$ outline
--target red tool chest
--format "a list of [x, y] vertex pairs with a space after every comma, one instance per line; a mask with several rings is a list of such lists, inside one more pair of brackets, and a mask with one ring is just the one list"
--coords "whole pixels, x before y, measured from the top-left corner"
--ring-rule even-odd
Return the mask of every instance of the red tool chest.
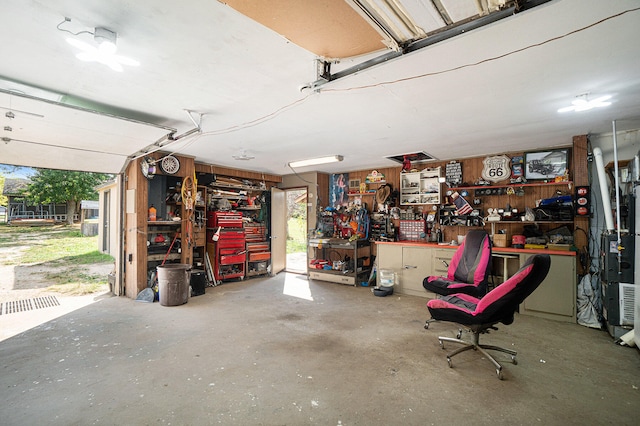
[[209, 212], [207, 218], [207, 228], [216, 228], [220, 227], [227, 228], [243, 228], [242, 214], [240, 212], [222, 211], [216, 211], [214, 212]]
[[259, 224], [253, 224], [247, 223], [244, 228], [246, 236], [246, 242], [258, 242], [265, 241], [266, 231], [266, 226]]
[[239, 278], [244, 278], [247, 257], [245, 243], [245, 232], [242, 226], [242, 214], [238, 212], [227, 212], [218, 211], [214, 212], [209, 212], [207, 219], [207, 252], [213, 256], [213, 272], [216, 280], [222, 281], [226, 279]]

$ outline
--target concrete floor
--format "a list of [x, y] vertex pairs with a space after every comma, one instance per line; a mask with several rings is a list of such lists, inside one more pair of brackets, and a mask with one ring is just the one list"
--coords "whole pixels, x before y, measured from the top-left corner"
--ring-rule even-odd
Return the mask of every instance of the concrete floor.
[[[224, 424], [239, 425], [459, 425], [466, 424], [499, 425], [640, 424], [640, 350], [615, 345], [607, 332], [517, 314], [515, 322], [481, 337], [482, 341], [518, 350], [518, 365], [504, 363], [504, 381], [499, 381], [491, 364], [473, 350], [455, 357], [450, 369], [436, 336], [457, 334], [455, 325], [435, 322], [427, 331], [422, 326], [428, 315], [423, 298], [406, 296], [374, 297], [368, 288], [356, 288], [318, 281], [308, 282], [305, 276], [281, 273], [276, 277], [233, 282], [206, 289], [206, 295], [191, 298], [186, 305], [169, 307], [114, 297], [104, 298], [0, 342], [0, 423], [4, 425], [138, 425], [157, 424], [190, 425]], [[15, 322], [28, 313], [9, 314]]]

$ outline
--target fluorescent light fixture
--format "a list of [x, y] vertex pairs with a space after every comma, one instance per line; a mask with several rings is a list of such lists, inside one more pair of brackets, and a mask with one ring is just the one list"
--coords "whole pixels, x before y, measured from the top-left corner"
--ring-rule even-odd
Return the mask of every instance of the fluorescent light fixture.
[[573, 100], [571, 106], [566, 107], [558, 109], [559, 113], [570, 112], [574, 111], [577, 112], [588, 111], [594, 108], [610, 106], [612, 103], [607, 101], [613, 97], [609, 95], [602, 96], [592, 100], [588, 100], [588, 94], [578, 95], [577, 99]]
[[332, 155], [334, 156], [321, 157], [291, 162], [287, 165], [292, 168], [309, 166], [343, 161], [343, 155]]

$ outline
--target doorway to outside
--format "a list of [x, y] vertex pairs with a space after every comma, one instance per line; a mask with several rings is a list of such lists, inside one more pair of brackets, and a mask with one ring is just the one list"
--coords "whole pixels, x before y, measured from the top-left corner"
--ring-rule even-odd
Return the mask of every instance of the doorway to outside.
[[292, 273], [306, 274], [307, 270], [307, 249], [308, 219], [307, 188], [290, 188], [284, 190], [287, 209], [287, 231], [286, 260], [285, 271]]

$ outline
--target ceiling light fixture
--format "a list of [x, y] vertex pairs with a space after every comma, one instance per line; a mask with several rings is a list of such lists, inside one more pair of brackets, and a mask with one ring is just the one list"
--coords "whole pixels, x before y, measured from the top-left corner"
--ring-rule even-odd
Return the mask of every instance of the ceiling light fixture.
[[309, 166], [343, 161], [344, 157], [341, 155], [332, 155], [334, 156], [321, 157], [303, 160], [295, 161], [288, 163], [288, 166], [292, 168]]
[[243, 160], [245, 161], [255, 159], [255, 157], [251, 155], [247, 154], [248, 153], [244, 150], [242, 150], [240, 154], [235, 155], [231, 156], [236, 160]]
[[75, 36], [86, 33], [93, 35], [96, 46], [72, 37], [67, 38], [66, 41], [73, 46], [81, 50], [76, 56], [80, 60], [88, 62], [97, 62], [108, 66], [113, 70], [119, 72], [123, 71], [122, 65], [133, 66], [140, 66], [139, 62], [133, 59], [115, 54], [117, 51], [116, 40], [117, 42], [117, 33], [108, 29], [101, 27], [95, 27], [94, 32], [86, 31], [75, 33], [59, 27], [64, 23], [70, 22], [70, 18], [65, 18], [65, 20], [58, 25], [58, 29], [69, 33]]
[[613, 97], [610, 95], [605, 95], [592, 100], [588, 100], [588, 93], [587, 93], [576, 96], [577, 99], [573, 100], [571, 106], [561, 108], [556, 111], [560, 113], [576, 111], [574, 112], [578, 112], [587, 111], [594, 108], [610, 106], [612, 103], [607, 101]]

